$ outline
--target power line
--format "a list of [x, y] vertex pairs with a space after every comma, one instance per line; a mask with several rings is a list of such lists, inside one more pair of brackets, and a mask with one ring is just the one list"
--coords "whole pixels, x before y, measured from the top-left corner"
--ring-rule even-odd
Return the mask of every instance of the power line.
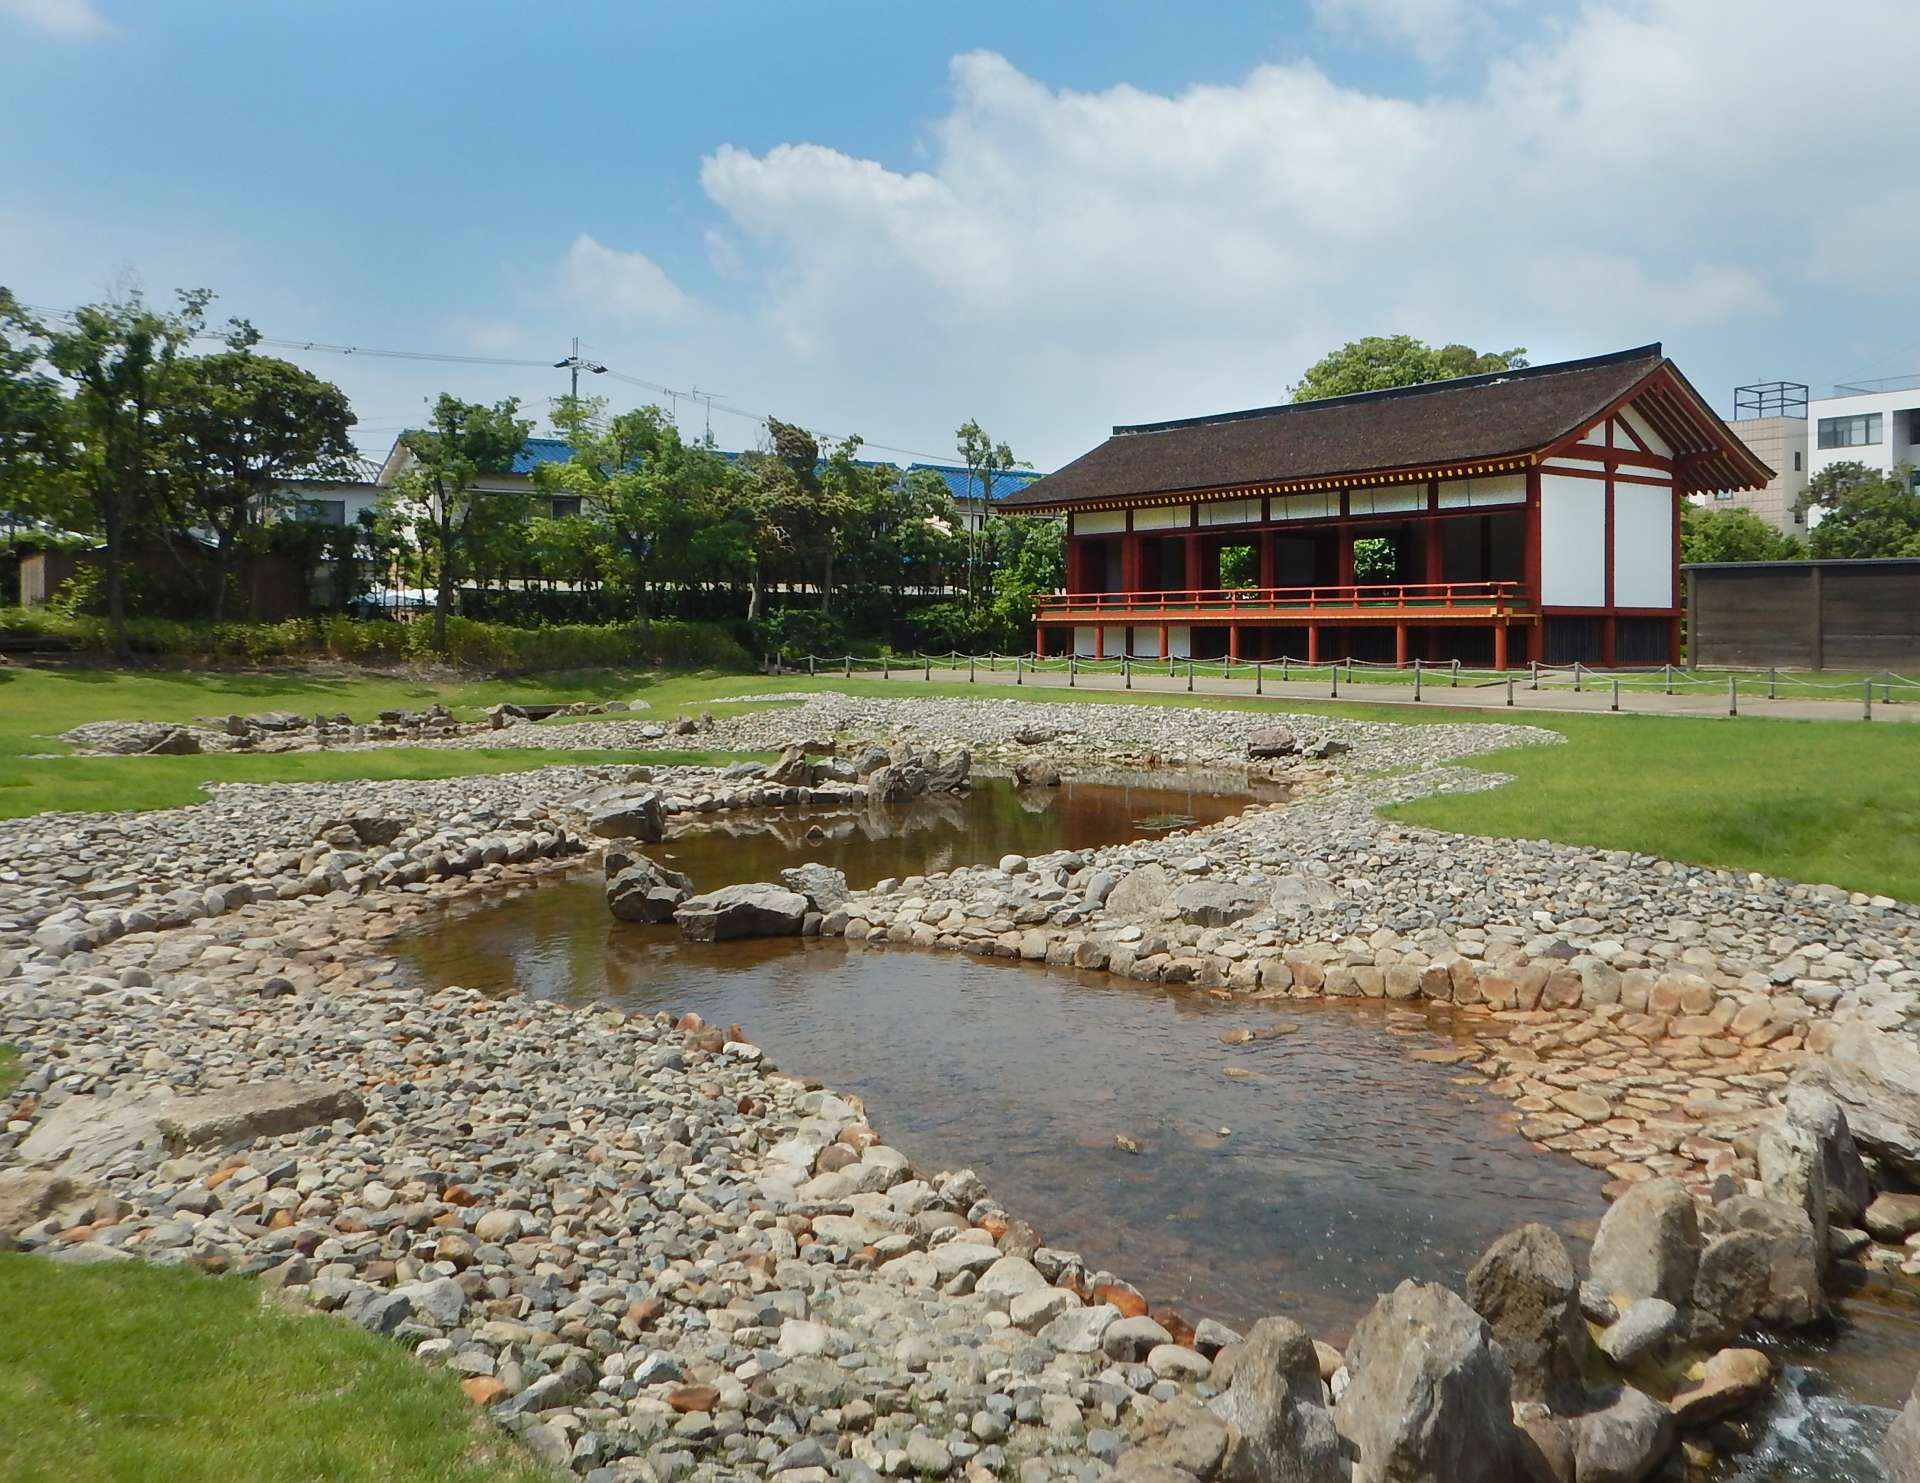
[[[553, 361], [378, 348], [312, 340], [259, 336], [255, 343], [274, 348], [381, 359], [485, 366], [554, 369]], [[677, 401], [682, 398], [703, 402], [707, 413], [707, 432], [711, 431], [711, 415], [716, 412], [742, 418], [765, 428], [772, 416], [732, 406], [696, 389], [682, 390], [605, 367], [603, 373], [614, 379], [671, 399], [677, 423]], [[936, 463], [948, 462], [952, 456], [861, 439], [863, 447]], [[75, 317], [73, 311], [39, 305], [23, 305], [30, 313], [71, 322]], [[193, 338], [223, 342], [228, 336], [215, 329], [196, 331]], [[817, 438], [828, 441], [845, 441], [848, 435], [811, 430]]]

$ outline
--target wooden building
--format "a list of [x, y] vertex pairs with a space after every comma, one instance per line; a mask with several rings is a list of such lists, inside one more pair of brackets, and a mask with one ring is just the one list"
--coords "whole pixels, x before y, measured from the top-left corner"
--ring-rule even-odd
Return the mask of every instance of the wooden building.
[[[1514, 663], [1657, 664], [1679, 659], [1681, 607], [1677, 526], [1688, 493], [1763, 485], [1771, 475], [1654, 344], [1605, 356], [1264, 409], [1117, 428], [1101, 446], [1001, 502], [1007, 514], [1061, 513], [1069, 520], [1066, 592], [1036, 599], [1036, 650], [1090, 656], [1358, 659], [1405, 663], [1416, 657], [1504, 667]], [[1222, 582], [1223, 559], [1238, 581]]]

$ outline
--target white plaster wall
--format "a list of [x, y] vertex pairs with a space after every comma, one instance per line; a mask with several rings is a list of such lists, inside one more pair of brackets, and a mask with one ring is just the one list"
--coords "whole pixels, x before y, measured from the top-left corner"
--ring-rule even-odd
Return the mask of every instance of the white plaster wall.
[[1092, 657], [1094, 650], [1094, 630], [1092, 626], [1078, 626], [1074, 628], [1073, 653], [1081, 657]]
[[1257, 499], [1209, 502], [1200, 504], [1198, 508], [1198, 522], [1203, 527], [1257, 522], [1261, 517], [1261, 501]]
[[1189, 526], [1191, 506], [1187, 505], [1134, 510], [1133, 525], [1134, 531], [1144, 531], [1185, 528]]
[[[1629, 405], [1620, 412], [1621, 419], [1635, 431], [1646, 444], [1649, 450], [1663, 456], [1671, 456], [1671, 448], [1641, 415]], [[1615, 447], [1619, 447], [1621, 440], [1616, 438]]]
[[1128, 629], [1124, 626], [1105, 626], [1102, 651], [1104, 657], [1115, 658], [1124, 656], [1127, 652]]
[[1363, 488], [1350, 491], [1348, 497], [1349, 510], [1353, 515], [1382, 514], [1422, 509], [1426, 506], [1427, 489], [1424, 483], [1405, 483], [1400, 485]]
[[1440, 508], [1476, 507], [1522, 503], [1526, 494], [1526, 476], [1522, 474], [1508, 474], [1456, 480], [1442, 481], [1438, 486]]
[[1338, 515], [1340, 510], [1339, 494], [1311, 493], [1275, 498], [1270, 502], [1273, 518], [1277, 521], [1322, 518]]
[[1192, 657], [1191, 628], [1186, 626], [1170, 626], [1168, 630], [1168, 644], [1169, 656], [1182, 659]]
[[1603, 606], [1605, 599], [1605, 486], [1604, 481], [1542, 472], [1541, 481], [1540, 531], [1542, 604], [1556, 606]]
[[1673, 605], [1672, 487], [1616, 482], [1614, 501], [1614, 605], [1621, 607], [1669, 607]]
[[1607, 426], [1605, 420], [1583, 434], [1579, 442], [1603, 446], [1607, 443]]
[[1125, 511], [1091, 511], [1073, 514], [1072, 533], [1078, 535], [1110, 534], [1124, 531], [1126, 520]]

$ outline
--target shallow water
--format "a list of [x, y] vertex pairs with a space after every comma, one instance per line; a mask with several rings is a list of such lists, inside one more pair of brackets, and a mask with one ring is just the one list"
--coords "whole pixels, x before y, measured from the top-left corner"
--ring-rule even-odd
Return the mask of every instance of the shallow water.
[[[866, 1098], [881, 1134], [926, 1167], [974, 1167], [1009, 1210], [1032, 1220], [1044, 1237], [1136, 1282], [1156, 1301], [1235, 1322], [1280, 1310], [1340, 1337], [1381, 1289], [1404, 1275], [1458, 1282], [1489, 1241], [1526, 1219], [1546, 1220], [1581, 1245], [1603, 1206], [1600, 1175], [1527, 1147], [1502, 1103], [1407, 1055], [1418, 1046], [1450, 1044], [1451, 1016], [1359, 1004], [1258, 1006], [1005, 961], [813, 940], [687, 945], [671, 930], [613, 922], [606, 912], [600, 875], [589, 871], [520, 888], [505, 900], [460, 908], [438, 929], [394, 944], [404, 963], [423, 979], [543, 997], [606, 999], [643, 1010], [695, 1011], [713, 1023], [740, 1023], [780, 1066]], [[1057, 790], [1038, 813], [1009, 787], [992, 783], [896, 825], [843, 817], [828, 842], [803, 839], [815, 816], [798, 815], [748, 833], [711, 827], [655, 851], [704, 887], [772, 876], [779, 866], [816, 858], [843, 866], [854, 880], [1067, 846], [1084, 847], [1137, 835], [1133, 820], [1169, 814], [1206, 820], [1238, 810], [1243, 798], [1154, 788], [1081, 787]], [[1229, 1047], [1223, 1031], [1288, 1032]], [[1116, 1134], [1137, 1142], [1137, 1155], [1116, 1147]]]

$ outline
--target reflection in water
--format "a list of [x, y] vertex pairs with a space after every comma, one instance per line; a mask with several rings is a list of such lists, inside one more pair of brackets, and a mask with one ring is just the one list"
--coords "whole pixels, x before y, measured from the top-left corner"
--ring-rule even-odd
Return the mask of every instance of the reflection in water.
[[[928, 1167], [974, 1167], [1011, 1211], [1031, 1217], [1050, 1243], [1072, 1247], [1191, 1314], [1239, 1320], [1282, 1309], [1328, 1333], [1342, 1334], [1382, 1287], [1407, 1274], [1455, 1282], [1490, 1240], [1524, 1219], [1543, 1219], [1577, 1239], [1602, 1208], [1597, 1174], [1527, 1148], [1498, 1104], [1467, 1112], [1480, 1095], [1406, 1053], [1450, 1034], [1446, 1013], [1391, 1017], [1383, 1006], [1259, 1006], [995, 960], [794, 940], [685, 945], [672, 930], [613, 922], [595, 872], [528, 885], [498, 904], [461, 908], [441, 929], [394, 944], [416, 973], [432, 981], [549, 997], [612, 1000], [641, 1010], [695, 1010], [714, 1023], [740, 1022], [781, 1066], [867, 1098], [882, 1134]], [[1034, 795], [988, 781], [967, 798], [936, 799], [902, 812], [712, 819], [654, 852], [704, 887], [775, 876], [780, 867], [812, 858], [844, 868], [855, 883], [1064, 847], [1088, 847], [1136, 836], [1140, 819], [1173, 814], [1209, 822], [1238, 810], [1245, 797], [1161, 788], [1071, 786]], [[1228, 1047], [1222, 1031], [1283, 1025], [1294, 1032]], [[1140, 1143], [1138, 1156], [1115, 1148], [1117, 1132]]]

